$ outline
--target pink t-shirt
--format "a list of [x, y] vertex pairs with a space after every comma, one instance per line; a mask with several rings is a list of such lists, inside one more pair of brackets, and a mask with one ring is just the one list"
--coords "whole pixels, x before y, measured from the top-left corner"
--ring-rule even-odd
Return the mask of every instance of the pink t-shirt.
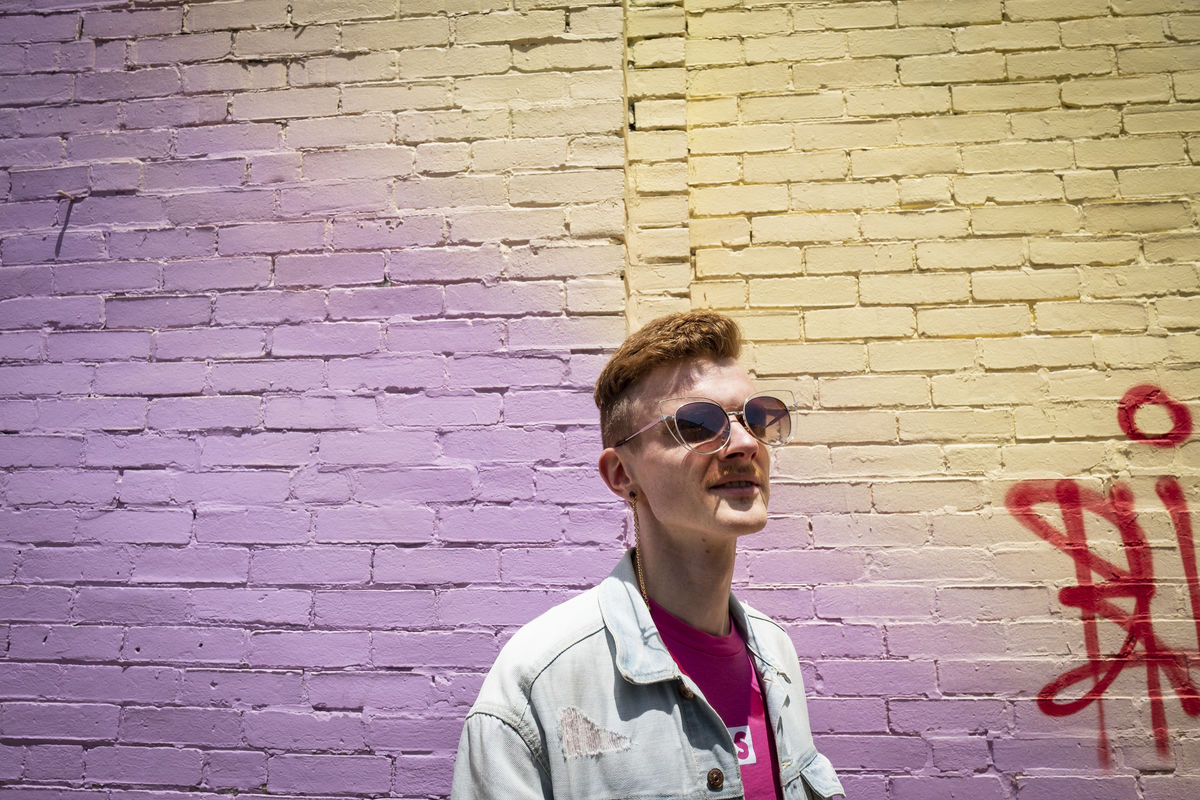
[[727, 636], [713, 636], [684, 623], [651, 600], [649, 604], [653, 619], [670, 653], [683, 673], [695, 682], [726, 725], [735, 744], [746, 800], [781, 800], [782, 796], [775, 767], [775, 747], [765, 711], [760, 683], [742, 636], [733, 624]]

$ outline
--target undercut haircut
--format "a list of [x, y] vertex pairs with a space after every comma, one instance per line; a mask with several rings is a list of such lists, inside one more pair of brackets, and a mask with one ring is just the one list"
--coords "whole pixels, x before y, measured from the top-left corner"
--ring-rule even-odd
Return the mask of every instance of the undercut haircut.
[[711, 311], [693, 311], [667, 315], [651, 321], [625, 339], [602, 370], [594, 386], [594, 400], [600, 412], [602, 446], [609, 447], [632, 431], [633, 394], [636, 388], [652, 371], [661, 366], [695, 358], [706, 358], [714, 360], [738, 359], [741, 349], [741, 333], [737, 323], [727, 316]]

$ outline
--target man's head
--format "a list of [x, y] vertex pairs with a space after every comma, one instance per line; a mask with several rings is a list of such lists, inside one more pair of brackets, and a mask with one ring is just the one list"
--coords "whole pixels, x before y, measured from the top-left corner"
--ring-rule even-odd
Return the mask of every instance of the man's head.
[[634, 430], [635, 395], [640, 385], [656, 368], [692, 359], [733, 360], [739, 358], [741, 347], [740, 329], [732, 319], [712, 311], [693, 311], [664, 316], [652, 321], [628, 337], [614, 354], [597, 379], [594, 391], [594, 399], [600, 412], [602, 442], [605, 447], [610, 447]]

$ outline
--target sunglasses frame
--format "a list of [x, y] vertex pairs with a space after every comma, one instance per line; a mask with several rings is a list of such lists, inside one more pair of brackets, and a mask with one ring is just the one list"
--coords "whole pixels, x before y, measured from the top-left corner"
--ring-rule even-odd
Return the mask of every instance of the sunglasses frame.
[[[745, 420], [746, 409], [751, 401], [764, 396], [780, 401], [789, 415], [800, 407], [790, 390], [776, 390], [756, 393], [746, 398], [740, 410], [728, 411], [720, 403], [705, 397], [693, 396], [670, 398], [659, 401], [660, 416], [638, 430], [614, 444], [613, 448], [622, 446], [660, 423], [667, 423], [667, 429], [675, 440], [689, 450], [702, 455], [708, 455], [718, 452], [727, 446], [732, 434], [732, 421], [735, 420], [758, 441], [770, 447], [786, 445], [791, 439], [791, 424], [787, 439], [782, 442], [768, 442], [755, 435]], [[677, 428], [676, 415], [683, 406], [694, 402], [707, 403], [717, 407], [726, 415], [727, 423], [723, 437], [718, 437], [721, 444], [710, 450], [700, 450], [684, 441]], [[665, 404], [678, 403], [673, 414], [664, 412]], [[717, 442], [716, 438], [710, 442]]]

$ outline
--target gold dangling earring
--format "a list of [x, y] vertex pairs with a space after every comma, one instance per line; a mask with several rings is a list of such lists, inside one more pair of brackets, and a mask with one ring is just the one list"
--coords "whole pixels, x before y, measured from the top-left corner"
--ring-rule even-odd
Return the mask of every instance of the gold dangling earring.
[[640, 524], [637, 512], [637, 495], [634, 491], [630, 496], [630, 502], [633, 515], [635, 538], [635, 543], [633, 553], [633, 560], [639, 589], [644, 601], [649, 605], [649, 601], [644, 579], [642, 561], [640, 547]]

